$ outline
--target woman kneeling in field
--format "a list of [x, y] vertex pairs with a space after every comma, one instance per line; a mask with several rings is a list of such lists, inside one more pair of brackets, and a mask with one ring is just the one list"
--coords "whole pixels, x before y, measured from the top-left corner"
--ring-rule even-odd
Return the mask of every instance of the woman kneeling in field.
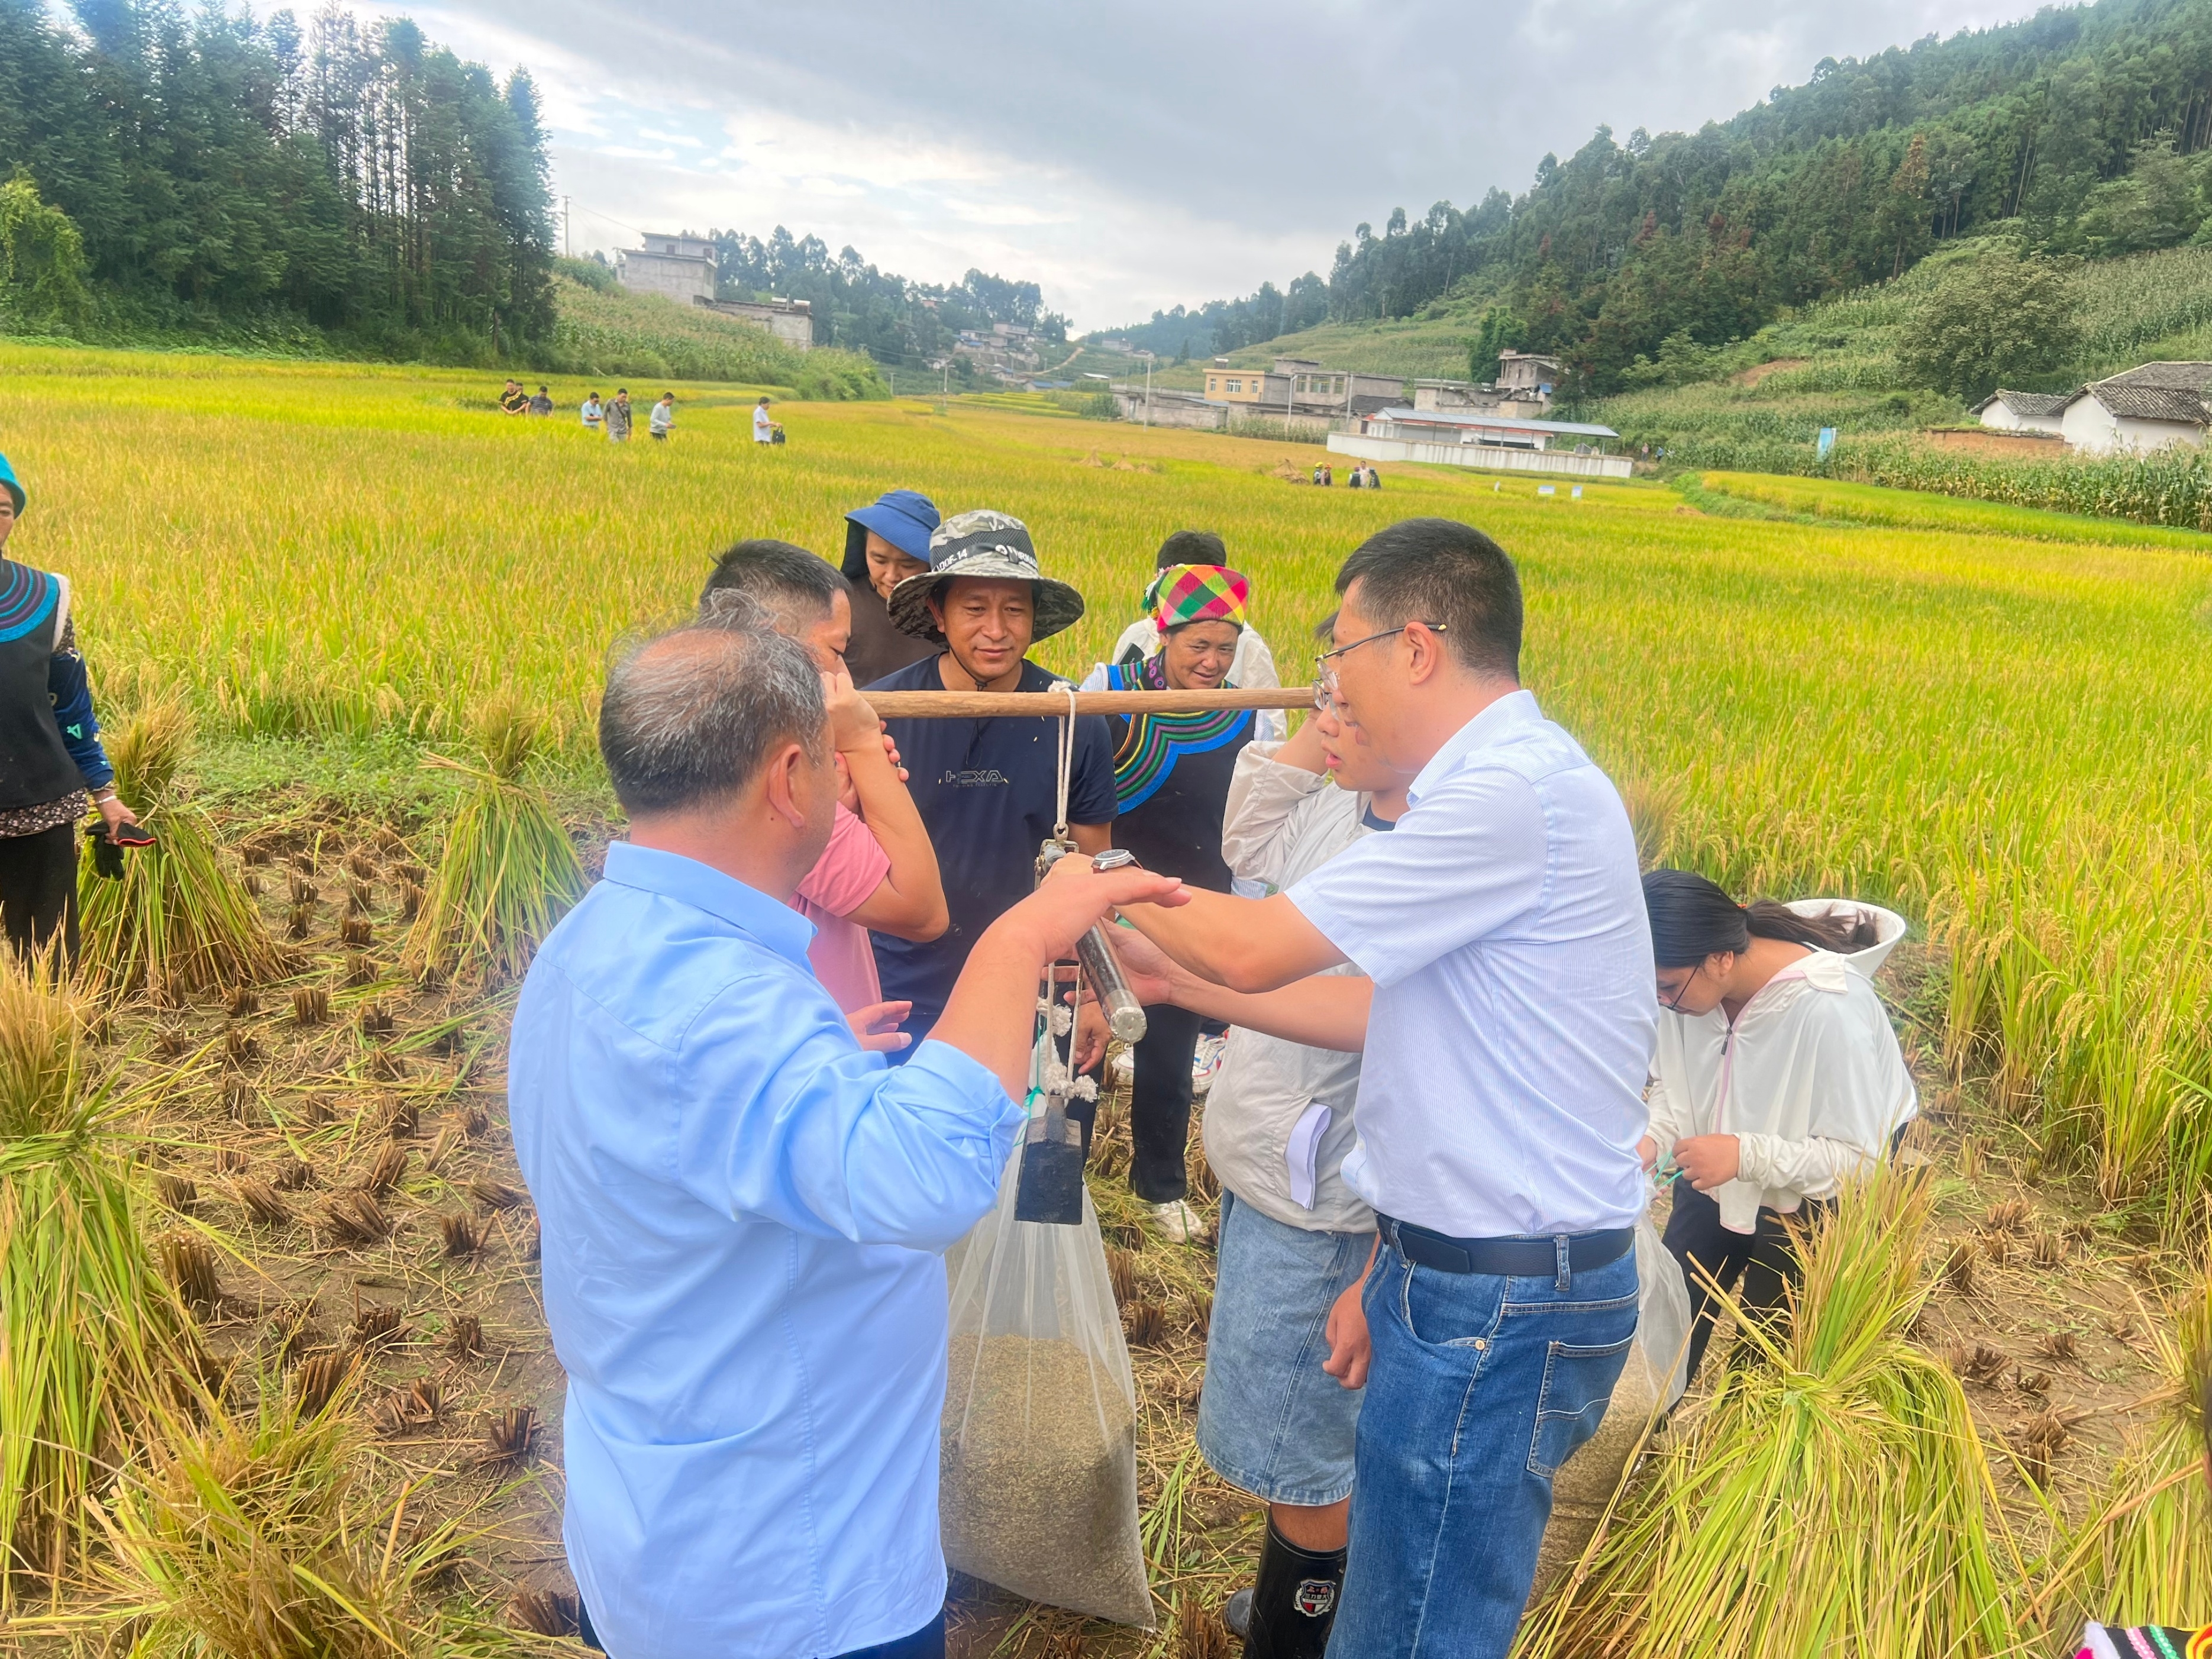
[[1785, 1217], [1814, 1219], [1850, 1177], [1878, 1159], [1917, 1109], [1917, 1092], [1871, 975], [1904, 927], [1900, 918], [1856, 905], [1812, 915], [1767, 898], [1743, 906], [1701, 875], [1662, 868], [1644, 877], [1662, 1012], [1648, 1101], [1651, 1121], [1639, 1148], [1647, 1170], [1665, 1160], [1677, 1173], [1664, 1243], [1682, 1264], [1692, 1312], [1687, 1373], [1694, 1377], [1717, 1312], [1707, 1278], [1726, 1290], [1741, 1281], [1736, 1301], [1753, 1316], [1779, 1312], [1798, 1267]]

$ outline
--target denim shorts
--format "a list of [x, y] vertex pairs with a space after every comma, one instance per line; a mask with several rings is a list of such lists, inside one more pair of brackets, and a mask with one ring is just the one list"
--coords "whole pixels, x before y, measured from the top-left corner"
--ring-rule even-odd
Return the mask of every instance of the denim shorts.
[[1329, 1352], [1324, 1328], [1332, 1305], [1365, 1268], [1374, 1235], [1306, 1231], [1284, 1224], [1224, 1192], [1216, 1287], [1196, 1433], [1201, 1455], [1222, 1479], [1269, 1502], [1316, 1507], [1340, 1501], [1352, 1489], [1355, 1434], [1363, 1394], [1343, 1388], [1321, 1368]]

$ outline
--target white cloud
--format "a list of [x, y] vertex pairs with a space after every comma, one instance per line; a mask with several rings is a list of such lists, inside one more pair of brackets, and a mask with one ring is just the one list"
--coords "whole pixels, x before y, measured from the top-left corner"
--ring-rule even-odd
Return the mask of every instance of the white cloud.
[[557, 190], [572, 198], [577, 246], [622, 246], [631, 228], [738, 228], [764, 236], [777, 222], [921, 281], [955, 281], [970, 265], [1041, 281], [1048, 303], [1096, 327], [1322, 269], [1356, 222], [1525, 187], [1540, 155], [1579, 149], [1597, 125], [1680, 131], [1730, 116], [1829, 56], [1866, 55], [1917, 37], [2027, 15], [2037, 0], [1867, 0], [1848, 9], [1801, 0], [1279, 0], [1270, 7], [1196, 7], [1160, 0], [1043, 8], [1007, 0], [922, 8], [886, 0], [818, 0], [802, 10], [757, 0], [674, 9], [654, 0], [449, 0], [413, 14], [431, 36], [498, 70], [526, 64], [544, 94]]

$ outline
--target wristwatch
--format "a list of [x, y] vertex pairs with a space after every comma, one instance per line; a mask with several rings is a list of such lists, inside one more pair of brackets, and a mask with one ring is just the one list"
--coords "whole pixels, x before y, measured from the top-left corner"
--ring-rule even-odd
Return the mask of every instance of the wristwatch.
[[1092, 857], [1092, 867], [1095, 872], [1104, 872], [1124, 868], [1139, 866], [1139, 861], [1133, 852], [1125, 848], [1109, 848]]

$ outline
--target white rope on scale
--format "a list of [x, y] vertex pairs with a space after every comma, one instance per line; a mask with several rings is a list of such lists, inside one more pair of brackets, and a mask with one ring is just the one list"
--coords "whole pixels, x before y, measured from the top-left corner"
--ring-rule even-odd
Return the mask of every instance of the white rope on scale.
[[1057, 795], [1057, 810], [1054, 838], [1065, 843], [1070, 837], [1067, 807], [1075, 744], [1077, 687], [1063, 680], [1056, 689], [1065, 690], [1068, 700], [1068, 713], [1059, 720]]

